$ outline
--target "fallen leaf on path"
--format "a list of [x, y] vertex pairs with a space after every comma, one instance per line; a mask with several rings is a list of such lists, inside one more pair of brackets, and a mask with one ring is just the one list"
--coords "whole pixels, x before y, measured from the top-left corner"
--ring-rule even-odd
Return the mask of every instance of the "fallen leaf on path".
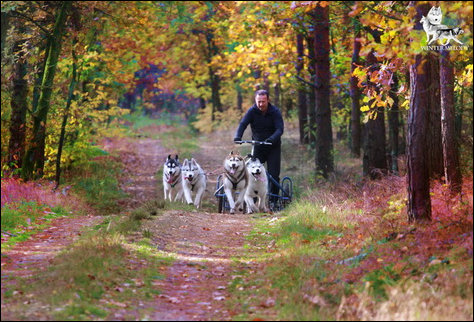
[[312, 296], [306, 294], [302, 297], [306, 300], [311, 303], [315, 305], [322, 306], [326, 306], [327, 304], [325, 300], [320, 296], [316, 295]]
[[266, 301], [260, 304], [261, 307], [268, 308], [275, 306], [275, 299], [271, 298], [268, 298]]
[[124, 303], [118, 302], [113, 300], [109, 300], [108, 303], [111, 304], [118, 306], [122, 308], [126, 308], [128, 305]]

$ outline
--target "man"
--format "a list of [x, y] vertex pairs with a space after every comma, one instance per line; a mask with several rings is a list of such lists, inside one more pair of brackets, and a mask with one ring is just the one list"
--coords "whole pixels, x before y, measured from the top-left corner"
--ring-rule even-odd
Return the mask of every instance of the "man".
[[[254, 149], [254, 156], [258, 158], [262, 163], [267, 163], [267, 169], [270, 175], [279, 183], [281, 152], [281, 139], [284, 129], [284, 122], [280, 110], [269, 102], [269, 93], [265, 90], [258, 90], [255, 94], [255, 104], [249, 109], [240, 122], [239, 126], [235, 135], [234, 141], [240, 141], [246, 128], [250, 124], [252, 132], [252, 140], [271, 142], [273, 145], [256, 145]], [[279, 188], [272, 184], [271, 191], [274, 194], [279, 194]], [[275, 200], [270, 199], [273, 203]]]

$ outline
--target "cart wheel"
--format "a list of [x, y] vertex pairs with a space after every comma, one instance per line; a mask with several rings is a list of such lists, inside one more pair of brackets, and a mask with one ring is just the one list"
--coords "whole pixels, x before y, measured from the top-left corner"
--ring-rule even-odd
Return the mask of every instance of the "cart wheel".
[[224, 201], [225, 203], [224, 197], [218, 197], [218, 213], [224, 213]]
[[284, 208], [291, 203], [292, 197], [292, 184], [291, 179], [290, 179], [286, 177], [282, 180], [282, 187], [284, 192], [282, 200], [282, 208]]

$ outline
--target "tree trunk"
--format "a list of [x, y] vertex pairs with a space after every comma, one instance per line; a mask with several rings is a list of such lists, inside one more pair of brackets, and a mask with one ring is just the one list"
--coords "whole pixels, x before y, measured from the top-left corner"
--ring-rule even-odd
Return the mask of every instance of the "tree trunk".
[[282, 110], [283, 107], [281, 103], [280, 98], [281, 87], [280, 82], [276, 82], [278, 83], [274, 85], [274, 94], [272, 100], [273, 101], [272, 104], [278, 107]]
[[[308, 144], [315, 144], [315, 136], [316, 118], [315, 105], [316, 107], [315, 89], [312, 85], [308, 90], [308, 96], [309, 100], [308, 109]], [[314, 37], [312, 36], [308, 36], [307, 39], [308, 48], [308, 52], [310, 59], [308, 66], [308, 70], [310, 77], [310, 81], [313, 85], [315, 82], [315, 68], [314, 70], [315, 62], [315, 58]]]
[[389, 132], [389, 139], [391, 162], [391, 169], [392, 173], [398, 175], [398, 159], [399, 151], [398, 153], [399, 129], [399, 114], [398, 97], [396, 93], [398, 88], [398, 78], [395, 73], [392, 76], [393, 83], [392, 83], [390, 96], [393, 100], [393, 104], [387, 112], [388, 116]]
[[429, 75], [429, 66], [427, 58], [422, 55], [417, 55], [415, 62], [410, 68], [410, 84], [411, 88], [410, 107], [407, 123], [408, 123], [407, 150], [407, 169], [408, 191], [408, 217], [409, 221], [420, 221], [431, 220], [430, 180], [429, 173], [429, 167], [427, 145], [427, 139], [429, 104], [429, 99], [428, 95], [430, 82]]
[[43, 172], [44, 158], [44, 147], [46, 128], [47, 115], [49, 110], [53, 84], [57, 63], [61, 49], [62, 37], [64, 33], [66, 20], [67, 16], [67, 12], [71, 6], [71, 2], [66, 1], [61, 3], [61, 7], [58, 12], [52, 35], [51, 36], [54, 41], [49, 42], [50, 47], [48, 51], [48, 56], [43, 77], [40, 96], [38, 102], [38, 106], [33, 115], [34, 120], [33, 127], [33, 140], [31, 145], [26, 154], [24, 165], [22, 169], [22, 176], [25, 180], [32, 179], [34, 176], [41, 177]]
[[12, 77], [12, 87], [13, 89], [11, 101], [11, 117], [9, 130], [10, 134], [8, 152], [8, 166], [12, 169], [17, 169], [22, 167], [25, 150], [26, 120], [26, 116], [28, 107], [27, 98], [28, 91], [27, 84], [25, 77], [27, 73], [27, 65], [24, 52], [20, 51], [25, 43], [24, 35], [25, 29], [23, 22], [17, 20], [18, 34], [18, 39], [14, 42], [13, 52], [16, 57], [13, 67]]
[[[410, 107], [407, 122], [407, 177], [408, 199], [407, 212], [409, 221], [422, 222], [431, 220], [430, 178], [427, 139], [429, 124], [429, 118], [430, 98], [429, 98], [431, 79], [430, 66], [427, 55], [419, 54], [415, 56], [415, 62], [410, 67]], [[414, 21], [418, 21], [413, 29], [422, 31], [422, 27], [420, 21], [422, 16], [426, 16], [430, 8], [429, 4], [416, 5], [416, 15]]]
[[[352, 106], [351, 113], [351, 153], [353, 157], [360, 157], [361, 138], [360, 109], [360, 90], [357, 85], [358, 83], [358, 78], [352, 75], [350, 79], [350, 93]], [[359, 54], [361, 48], [361, 44], [358, 40], [360, 33], [359, 22], [355, 19], [354, 28], [354, 34], [353, 49], [351, 65], [351, 75], [357, 66], [356, 65], [360, 64]]]
[[9, 14], [5, 12], [1, 12], [1, 58], [2, 62], [3, 62], [5, 54], [4, 53], [5, 43], [7, 32], [9, 28]]
[[449, 51], [444, 50], [441, 52], [440, 63], [440, 80], [441, 98], [442, 142], [444, 158], [444, 171], [446, 183], [450, 186], [451, 191], [454, 193], [460, 193], [461, 191], [462, 179], [460, 171], [458, 144], [456, 139], [455, 128], [454, 94], [454, 76], [453, 67], [449, 58]]
[[70, 84], [68, 92], [68, 96], [61, 127], [60, 140], [59, 139], [58, 152], [56, 162], [56, 174], [55, 178], [56, 184], [56, 189], [59, 185], [61, 172], [61, 159], [64, 142], [67, 122], [69, 114], [71, 103], [74, 98], [74, 92], [76, 85], [77, 81], [76, 62], [76, 56], [74, 47], [77, 42], [77, 38], [74, 38], [72, 46], [72, 56], [73, 60], [72, 67], [72, 75]]
[[[307, 109], [306, 86], [303, 82], [298, 85], [298, 115], [299, 125], [300, 143], [303, 144], [308, 143], [308, 136], [304, 134], [307, 128], [308, 116]], [[304, 67], [304, 37], [301, 33], [297, 33], [297, 61], [296, 68], [297, 76], [302, 77], [302, 71]]]
[[218, 54], [218, 50], [215, 44], [213, 39], [214, 35], [212, 31], [208, 30], [206, 33], [206, 39], [208, 47], [208, 62], [209, 66], [208, 68], [209, 72], [209, 76], [211, 87], [211, 92], [212, 114], [211, 118], [214, 122], [216, 112], [222, 112], [222, 106], [220, 98], [220, 78], [211, 66], [212, 57]]
[[316, 149], [316, 170], [321, 173], [327, 179], [328, 174], [334, 170], [333, 159], [333, 145], [331, 121], [330, 96], [330, 71], [329, 54], [330, 50], [329, 37], [329, 8], [327, 4], [325, 7], [318, 5], [314, 10], [314, 33], [315, 65], [315, 93], [316, 133], [316, 139], [315, 143]]
[[[384, 110], [380, 107], [375, 107], [376, 110], [374, 118], [369, 118], [368, 122], [365, 124], [364, 139], [363, 173], [364, 176], [369, 176], [374, 179], [380, 178], [383, 173], [386, 173], [387, 169], [385, 127], [385, 121]], [[370, 66], [369, 71], [369, 75], [378, 68], [378, 62], [372, 50], [367, 57], [367, 64]], [[375, 84], [371, 84], [368, 80], [369, 85], [376, 91], [377, 91]], [[371, 100], [368, 105], [372, 107], [373, 100]], [[378, 38], [374, 36], [374, 37], [378, 43]]]
[[430, 178], [440, 179], [444, 174], [444, 170], [443, 151], [441, 129], [441, 109], [440, 86], [439, 82], [440, 76], [439, 58], [435, 54], [431, 53], [428, 56], [430, 71], [430, 76], [429, 80], [430, 84], [429, 89], [430, 89], [428, 97], [430, 98], [430, 104], [428, 116], [429, 127], [428, 131], [429, 135], [427, 137], [428, 140], [427, 145], [429, 153], [429, 160]]
[[237, 108], [239, 112], [242, 112], [243, 110], [243, 102], [242, 89], [240, 85], [241, 84], [237, 84], [236, 88], [237, 92]]

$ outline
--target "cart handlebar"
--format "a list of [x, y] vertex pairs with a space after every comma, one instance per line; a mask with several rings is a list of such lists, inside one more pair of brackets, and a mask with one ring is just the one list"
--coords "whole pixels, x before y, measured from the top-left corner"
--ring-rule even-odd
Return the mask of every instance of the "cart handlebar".
[[234, 141], [234, 143], [238, 144], [249, 143], [247, 144], [257, 145], [255, 144], [264, 145], [272, 145], [272, 143], [270, 142], [261, 141], [249, 140], [244, 140], [240, 141]]

